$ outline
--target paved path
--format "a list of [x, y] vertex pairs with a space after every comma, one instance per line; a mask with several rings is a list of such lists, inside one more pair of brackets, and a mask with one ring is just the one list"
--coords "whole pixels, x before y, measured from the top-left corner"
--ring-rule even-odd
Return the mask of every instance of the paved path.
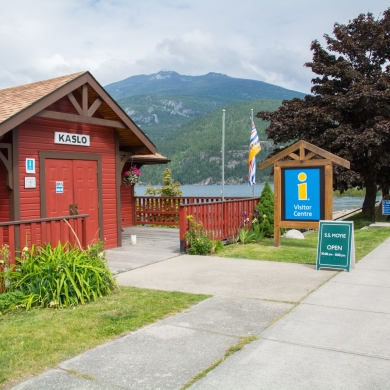
[[[122, 238], [123, 247], [108, 250], [106, 251], [109, 267], [113, 273], [119, 273], [127, 271], [150, 264], [165, 260], [180, 255], [179, 229], [173, 228], [156, 228], [137, 226], [132, 227], [127, 227], [123, 229]], [[136, 235], [136, 245], [131, 244], [131, 235]]]
[[297, 303], [320, 285], [337, 273], [333, 271], [315, 271], [315, 267], [310, 265], [295, 264], [278, 262], [247, 260], [200, 256], [183, 255], [165, 261], [118, 275], [117, 280], [120, 285], [175, 291], [257, 299], [263, 299]]
[[342, 272], [301, 302], [293, 311], [270, 327], [261, 334], [260, 339], [233, 356], [192, 387], [192, 389], [332, 389], [390, 389], [390, 241], [389, 239], [357, 264], [357, 268], [350, 273]]
[[[316, 271], [310, 266], [269, 262], [182, 256], [120, 274], [120, 282], [142, 286], [198, 292], [213, 292], [214, 296], [184, 312], [144, 328], [64, 362], [58, 367], [19, 385], [14, 389], [180, 389], [182, 385], [223, 356], [227, 348], [237, 343], [240, 336], [257, 334], [260, 338], [232, 356], [190, 388], [200, 389], [390, 389], [390, 239], [360, 262], [355, 270], [338, 274], [325, 284], [320, 286], [335, 274], [331, 271]], [[318, 287], [314, 293], [307, 294]]]

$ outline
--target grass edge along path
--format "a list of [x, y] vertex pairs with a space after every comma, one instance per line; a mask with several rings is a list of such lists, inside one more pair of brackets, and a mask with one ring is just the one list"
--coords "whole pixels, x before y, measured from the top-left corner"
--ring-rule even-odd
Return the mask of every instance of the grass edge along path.
[[224, 356], [220, 359], [213, 363], [207, 368], [199, 373], [192, 379], [188, 382], [183, 385], [180, 390], [184, 390], [190, 387], [196, 382], [205, 377], [209, 372], [213, 370], [223, 362], [229, 357], [238, 351], [242, 350], [246, 345], [258, 339], [258, 337], [254, 335], [250, 336], [245, 336], [240, 338], [238, 343], [228, 348]]
[[123, 287], [112, 295], [101, 298], [95, 302], [64, 309], [35, 309], [27, 312], [21, 309], [0, 316], [0, 387], [4, 386], [8, 388], [16, 383], [29, 378], [57, 365], [63, 361], [116, 338], [126, 335], [144, 326], [186, 309], [211, 296], [207, 295], [152, 290], [129, 287]]
[[[256, 260], [308, 264], [316, 264], [318, 233], [314, 232], [305, 236], [304, 240], [282, 238], [281, 247], [274, 247], [273, 238], [266, 238], [258, 243], [246, 244], [233, 244], [225, 247], [213, 256], [241, 259]], [[390, 237], [390, 228], [371, 228], [373, 229], [357, 230], [354, 231], [355, 237], [355, 245], [356, 261], [360, 260], [388, 238]]]

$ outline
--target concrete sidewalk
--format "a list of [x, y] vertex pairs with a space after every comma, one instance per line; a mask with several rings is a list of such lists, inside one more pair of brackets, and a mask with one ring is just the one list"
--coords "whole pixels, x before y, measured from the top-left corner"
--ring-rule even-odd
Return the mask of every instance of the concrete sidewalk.
[[[120, 274], [119, 283], [144, 287], [191, 292], [213, 293], [213, 297], [204, 301], [184, 312], [144, 328], [64, 362], [59, 367], [18, 385], [15, 389], [177, 389], [223, 356], [228, 347], [236, 344], [241, 336], [258, 335], [259, 339], [232, 356], [201, 380], [193, 385], [191, 389], [356, 389], [390, 389], [390, 255], [390, 238], [359, 263], [351, 273], [342, 272], [326, 283], [336, 273], [332, 271], [316, 271], [314, 267], [296, 264], [189, 256], [182, 256]], [[312, 295], [307, 293], [318, 288]]]
[[357, 268], [350, 273], [342, 272], [305, 299], [291, 312], [262, 333], [259, 340], [237, 353], [193, 386], [192, 389], [384, 389], [390, 389], [390, 241], [389, 239], [357, 264]]

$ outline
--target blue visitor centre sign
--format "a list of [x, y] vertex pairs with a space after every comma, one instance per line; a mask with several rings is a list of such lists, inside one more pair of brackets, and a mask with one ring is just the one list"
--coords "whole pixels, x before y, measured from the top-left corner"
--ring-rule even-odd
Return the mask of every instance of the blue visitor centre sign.
[[323, 167], [303, 167], [301, 168], [286, 168], [282, 169], [282, 220], [301, 221], [318, 221], [323, 218], [324, 211], [323, 190]]

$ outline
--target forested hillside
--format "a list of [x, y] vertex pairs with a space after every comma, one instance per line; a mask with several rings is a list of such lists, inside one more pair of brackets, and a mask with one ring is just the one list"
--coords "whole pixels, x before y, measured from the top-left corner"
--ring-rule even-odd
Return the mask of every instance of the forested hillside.
[[[246, 183], [248, 172], [247, 162], [251, 127], [249, 110], [253, 107], [255, 115], [260, 110], [274, 110], [280, 105], [282, 100], [288, 100], [295, 97], [304, 98], [304, 94], [260, 81], [235, 78], [220, 73], [211, 73], [201, 76], [186, 76], [170, 71], [163, 71], [150, 75], [136, 75], [104, 87], [124, 110], [151, 140], [157, 146], [157, 151], [173, 161], [169, 164], [174, 178], [184, 184], [212, 184], [221, 182], [222, 109], [226, 108], [225, 177], [225, 183]], [[160, 183], [165, 166], [143, 167], [142, 182], [156, 184]], [[258, 164], [273, 150], [272, 143], [264, 142], [258, 158]], [[255, 122], [261, 141], [266, 139], [264, 132], [266, 124], [255, 118]], [[269, 170], [257, 173], [257, 182], [268, 180]]]
[[[213, 184], [221, 182], [222, 110], [217, 109], [199, 118], [191, 120], [183, 125], [173, 133], [168, 135], [156, 144], [158, 151], [172, 160], [168, 165], [172, 171], [174, 180], [177, 180], [183, 184]], [[225, 137], [225, 183], [246, 183], [248, 174], [248, 167], [247, 163], [251, 128], [250, 114], [253, 107], [255, 113], [261, 110], [273, 111], [280, 105], [282, 101], [268, 100], [257, 100], [236, 103], [226, 106]], [[167, 166], [146, 166], [141, 169], [143, 174], [141, 178], [142, 183], [160, 184], [163, 171]], [[262, 150], [257, 156], [257, 167], [273, 149], [272, 142], [262, 142]], [[255, 124], [261, 141], [266, 141], [265, 130], [267, 123], [255, 118]], [[269, 169], [257, 173], [257, 182], [262, 182], [269, 179]]]
[[169, 134], [176, 131], [181, 126], [192, 119], [199, 117], [218, 108], [226, 105], [225, 99], [211, 99], [195, 97], [168, 95], [145, 94], [128, 97], [118, 100], [118, 103], [124, 110], [152, 141], [157, 144]]

